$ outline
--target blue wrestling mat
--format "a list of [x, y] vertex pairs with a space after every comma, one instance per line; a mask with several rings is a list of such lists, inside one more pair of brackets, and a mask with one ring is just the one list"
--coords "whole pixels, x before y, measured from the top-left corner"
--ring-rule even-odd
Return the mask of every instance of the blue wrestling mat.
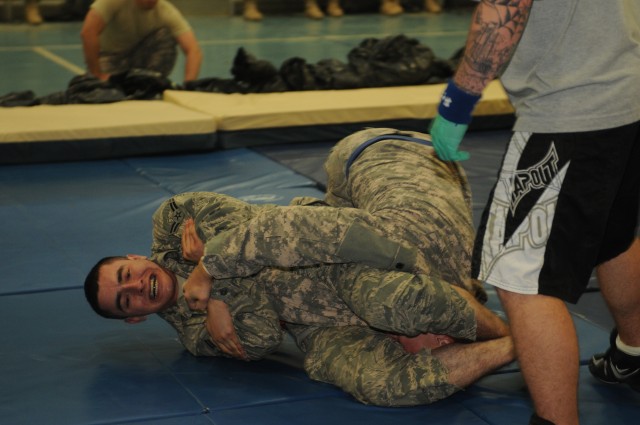
[[[532, 408], [516, 363], [506, 367], [452, 397], [432, 405], [409, 408], [382, 408], [363, 405], [333, 386], [311, 381], [300, 367], [295, 351], [286, 348], [272, 359], [249, 363], [219, 358], [194, 358], [181, 347], [172, 328], [157, 317], [137, 326], [98, 318], [86, 304], [81, 286], [86, 272], [99, 258], [109, 254], [148, 253], [151, 241], [151, 214], [162, 201], [175, 193], [200, 190], [226, 193], [251, 202], [286, 204], [295, 196], [322, 196], [320, 179], [311, 176], [327, 154], [318, 150], [316, 159], [275, 148], [268, 153], [242, 149], [195, 155], [163, 156], [89, 162], [0, 166], [0, 274], [3, 280], [0, 289], [0, 424], [78, 425], [91, 424], [225, 425], [270, 424], [340, 425], [365, 424], [498, 425], [526, 424]], [[583, 425], [634, 425], [640, 412], [640, 396], [623, 387], [609, 386], [596, 382], [582, 366], [580, 393]], [[474, 189], [474, 213], [481, 209], [499, 164], [504, 135], [491, 135], [495, 143], [473, 146], [467, 170]], [[576, 314], [583, 365], [593, 353], [604, 349], [608, 342], [608, 324], [594, 315]], [[491, 293], [490, 308], [499, 309], [495, 294]], [[306, 160], [307, 166], [292, 160], [296, 157]]]

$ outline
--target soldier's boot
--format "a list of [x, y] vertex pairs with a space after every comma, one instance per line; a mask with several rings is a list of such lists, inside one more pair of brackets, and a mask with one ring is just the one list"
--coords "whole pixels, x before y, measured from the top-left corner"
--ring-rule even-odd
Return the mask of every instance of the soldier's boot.
[[39, 25], [44, 21], [40, 13], [39, 7], [38, 0], [26, 0], [25, 7], [24, 12], [25, 10], [25, 18], [26, 22], [32, 25]]
[[262, 21], [263, 17], [262, 13], [259, 11], [256, 0], [244, 0], [243, 18], [248, 21]]
[[317, 4], [316, 0], [305, 0], [305, 14], [308, 18], [313, 19], [319, 20], [324, 18], [324, 14]]
[[340, 17], [344, 15], [344, 12], [340, 5], [340, 0], [329, 0], [327, 6], [327, 14], [333, 17]]
[[436, 14], [442, 12], [442, 7], [439, 0], [425, 0], [425, 9], [428, 13], [432, 13]]
[[389, 16], [396, 16], [402, 14], [404, 10], [400, 3], [400, 0], [381, 0], [380, 13]]

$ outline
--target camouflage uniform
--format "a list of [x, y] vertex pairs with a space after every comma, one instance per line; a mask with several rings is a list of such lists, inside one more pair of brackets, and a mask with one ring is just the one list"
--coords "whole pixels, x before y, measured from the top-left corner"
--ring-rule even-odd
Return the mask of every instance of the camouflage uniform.
[[[234, 318], [234, 325], [249, 357], [257, 360], [278, 347], [281, 340], [280, 320], [296, 323], [326, 326], [343, 325], [365, 325], [339, 298], [323, 267], [313, 267], [319, 263], [342, 263], [358, 261], [370, 261], [383, 267], [395, 267], [398, 263], [411, 270], [415, 269], [417, 250], [405, 248], [398, 243], [379, 236], [363, 222], [368, 216], [365, 211], [345, 208], [294, 206], [252, 205], [223, 194], [199, 192], [176, 195], [162, 204], [153, 215], [153, 231], [152, 260], [172, 271], [182, 280], [186, 279], [196, 265], [183, 259], [181, 248], [181, 238], [186, 218], [194, 217], [200, 238], [205, 242], [205, 262], [219, 261], [221, 271], [232, 261], [224, 261], [219, 253], [224, 251], [227, 255], [246, 259], [241, 269], [247, 276], [233, 277], [211, 269], [215, 279], [211, 296], [227, 303]], [[189, 351], [197, 355], [221, 355], [211, 342], [203, 325], [206, 315], [189, 310], [180, 290], [178, 305], [159, 314], [175, 327], [182, 342]], [[367, 257], [363, 257], [362, 245], [374, 250]], [[264, 268], [264, 264], [277, 263], [278, 267]]]
[[[469, 280], [470, 257], [474, 234], [471, 212], [471, 193], [465, 174], [458, 165], [441, 162], [435, 156], [431, 147], [415, 142], [397, 140], [398, 136], [429, 140], [429, 135], [412, 132], [401, 132], [391, 129], [369, 129], [354, 134], [344, 139], [334, 147], [325, 164], [329, 179], [325, 201], [333, 206], [361, 208], [372, 214], [372, 224], [390, 238], [418, 247], [426, 263], [424, 270], [437, 282], [441, 280], [466, 288], [482, 301], [486, 301], [486, 294], [479, 282]], [[305, 352], [305, 369], [311, 378], [337, 385], [364, 403], [395, 406], [425, 404], [444, 398], [458, 389], [448, 383], [448, 372], [436, 357], [426, 350], [410, 355], [389, 337], [371, 328], [351, 327], [304, 330], [308, 335], [301, 344]], [[383, 138], [356, 154], [365, 142], [377, 138]], [[448, 305], [442, 312], [443, 316], [452, 314]], [[293, 334], [304, 331], [292, 327]]]
[[126, 72], [135, 69], [141, 69], [153, 71], [160, 73], [164, 77], [168, 77], [174, 68], [177, 60], [177, 41], [166, 27], [162, 27], [148, 35], [129, 51], [121, 53], [102, 53], [100, 56], [100, 65], [103, 72], [109, 74], [117, 74]]
[[142, 69], [155, 71], [167, 77], [171, 74], [177, 59], [177, 38], [186, 33], [192, 31], [191, 26], [176, 7], [167, 1], [161, 0], [155, 5], [152, 11], [141, 9], [135, 2], [128, 0], [97, 0], [92, 3], [91, 8], [104, 22], [105, 26], [100, 35], [100, 64], [102, 72], [109, 74], [119, 74], [135, 69]]
[[[415, 355], [406, 353], [397, 342], [377, 330], [410, 335], [426, 332], [443, 333], [462, 338], [475, 339], [475, 319], [469, 306], [451, 289], [450, 284], [464, 286], [482, 296], [480, 289], [468, 281], [469, 257], [473, 240], [469, 189], [461, 169], [438, 161], [430, 147], [410, 141], [382, 140], [364, 149], [346, 170], [350, 155], [365, 141], [381, 134], [393, 134], [396, 130], [376, 129], [357, 133], [338, 143], [325, 164], [330, 177], [326, 200], [295, 199], [296, 206], [251, 205], [219, 194], [182, 194], [164, 203], [154, 216], [154, 260], [185, 277], [194, 266], [181, 260], [180, 239], [184, 218], [194, 217], [201, 238], [206, 241], [203, 263], [214, 279], [211, 296], [229, 304], [238, 335], [251, 358], [259, 358], [277, 347], [281, 337], [278, 319], [285, 322], [305, 353], [305, 368], [312, 378], [336, 384], [363, 402], [384, 405], [408, 405], [429, 403], [449, 395], [458, 389], [447, 383], [447, 370], [427, 350]], [[195, 355], [219, 355], [203, 328], [204, 316], [189, 311], [182, 299], [177, 306], [160, 314], [177, 329], [184, 344]], [[393, 240], [419, 249], [408, 249]], [[421, 274], [407, 273], [418, 268]], [[425, 139], [427, 135], [410, 134]], [[343, 207], [338, 210], [325, 204]]]

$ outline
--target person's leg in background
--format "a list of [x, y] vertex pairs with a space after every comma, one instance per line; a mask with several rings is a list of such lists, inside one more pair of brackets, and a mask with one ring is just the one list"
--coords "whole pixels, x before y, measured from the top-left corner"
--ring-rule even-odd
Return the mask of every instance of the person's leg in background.
[[442, 11], [442, 6], [440, 2], [440, 0], [425, 0], [425, 10], [429, 13], [441, 13]]
[[248, 21], [259, 21], [263, 19], [263, 16], [259, 9], [257, 4], [257, 0], [244, 0], [243, 7], [243, 18]]
[[324, 14], [318, 5], [316, 0], [305, 0], [305, 14], [308, 18], [313, 19], [322, 19], [324, 18]]
[[404, 10], [399, 0], [381, 0], [380, 5], [380, 13], [389, 16], [396, 16], [402, 14]]
[[32, 25], [38, 25], [42, 23], [43, 19], [40, 13], [39, 4], [39, 0], [25, 0], [25, 21]]
[[340, 4], [340, 0], [328, 0], [327, 7], [327, 14], [332, 17], [340, 17], [344, 15], [344, 12]]
[[[317, 0], [305, 0], [305, 14], [308, 18], [313, 19], [323, 19], [325, 15], [318, 5]], [[340, 0], [328, 0], [327, 5], [327, 9], [326, 13], [330, 16], [335, 17], [341, 17], [344, 13], [342, 9], [340, 4]]]

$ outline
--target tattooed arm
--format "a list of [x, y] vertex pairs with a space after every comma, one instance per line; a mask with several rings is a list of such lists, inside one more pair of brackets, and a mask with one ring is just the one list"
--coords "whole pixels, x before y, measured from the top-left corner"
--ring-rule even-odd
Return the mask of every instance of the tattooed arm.
[[472, 119], [472, 112], [485, 87], [502, 72], [510, 60], [524, 31], [532, 6], [533, 0], [482, 0], [475, 11], [469, 32], [464, 55], [453, 79], [445, 89], [438, 109], [438, 113], [431, 124], [430, 131], [434, 148], [439, 158], [445, 161], [459, 161], [469, 159], [469, 153], [457, 150]]
[[465, 49], [465, 54], [456, 72], [454, 79], [455, 84], [466, 92], [479, 95], [490, 82], [501, 74], [511, 58], [524, 31], [532, 5], [533, 0], [482, 0], [476, 9], [473, 17]]

